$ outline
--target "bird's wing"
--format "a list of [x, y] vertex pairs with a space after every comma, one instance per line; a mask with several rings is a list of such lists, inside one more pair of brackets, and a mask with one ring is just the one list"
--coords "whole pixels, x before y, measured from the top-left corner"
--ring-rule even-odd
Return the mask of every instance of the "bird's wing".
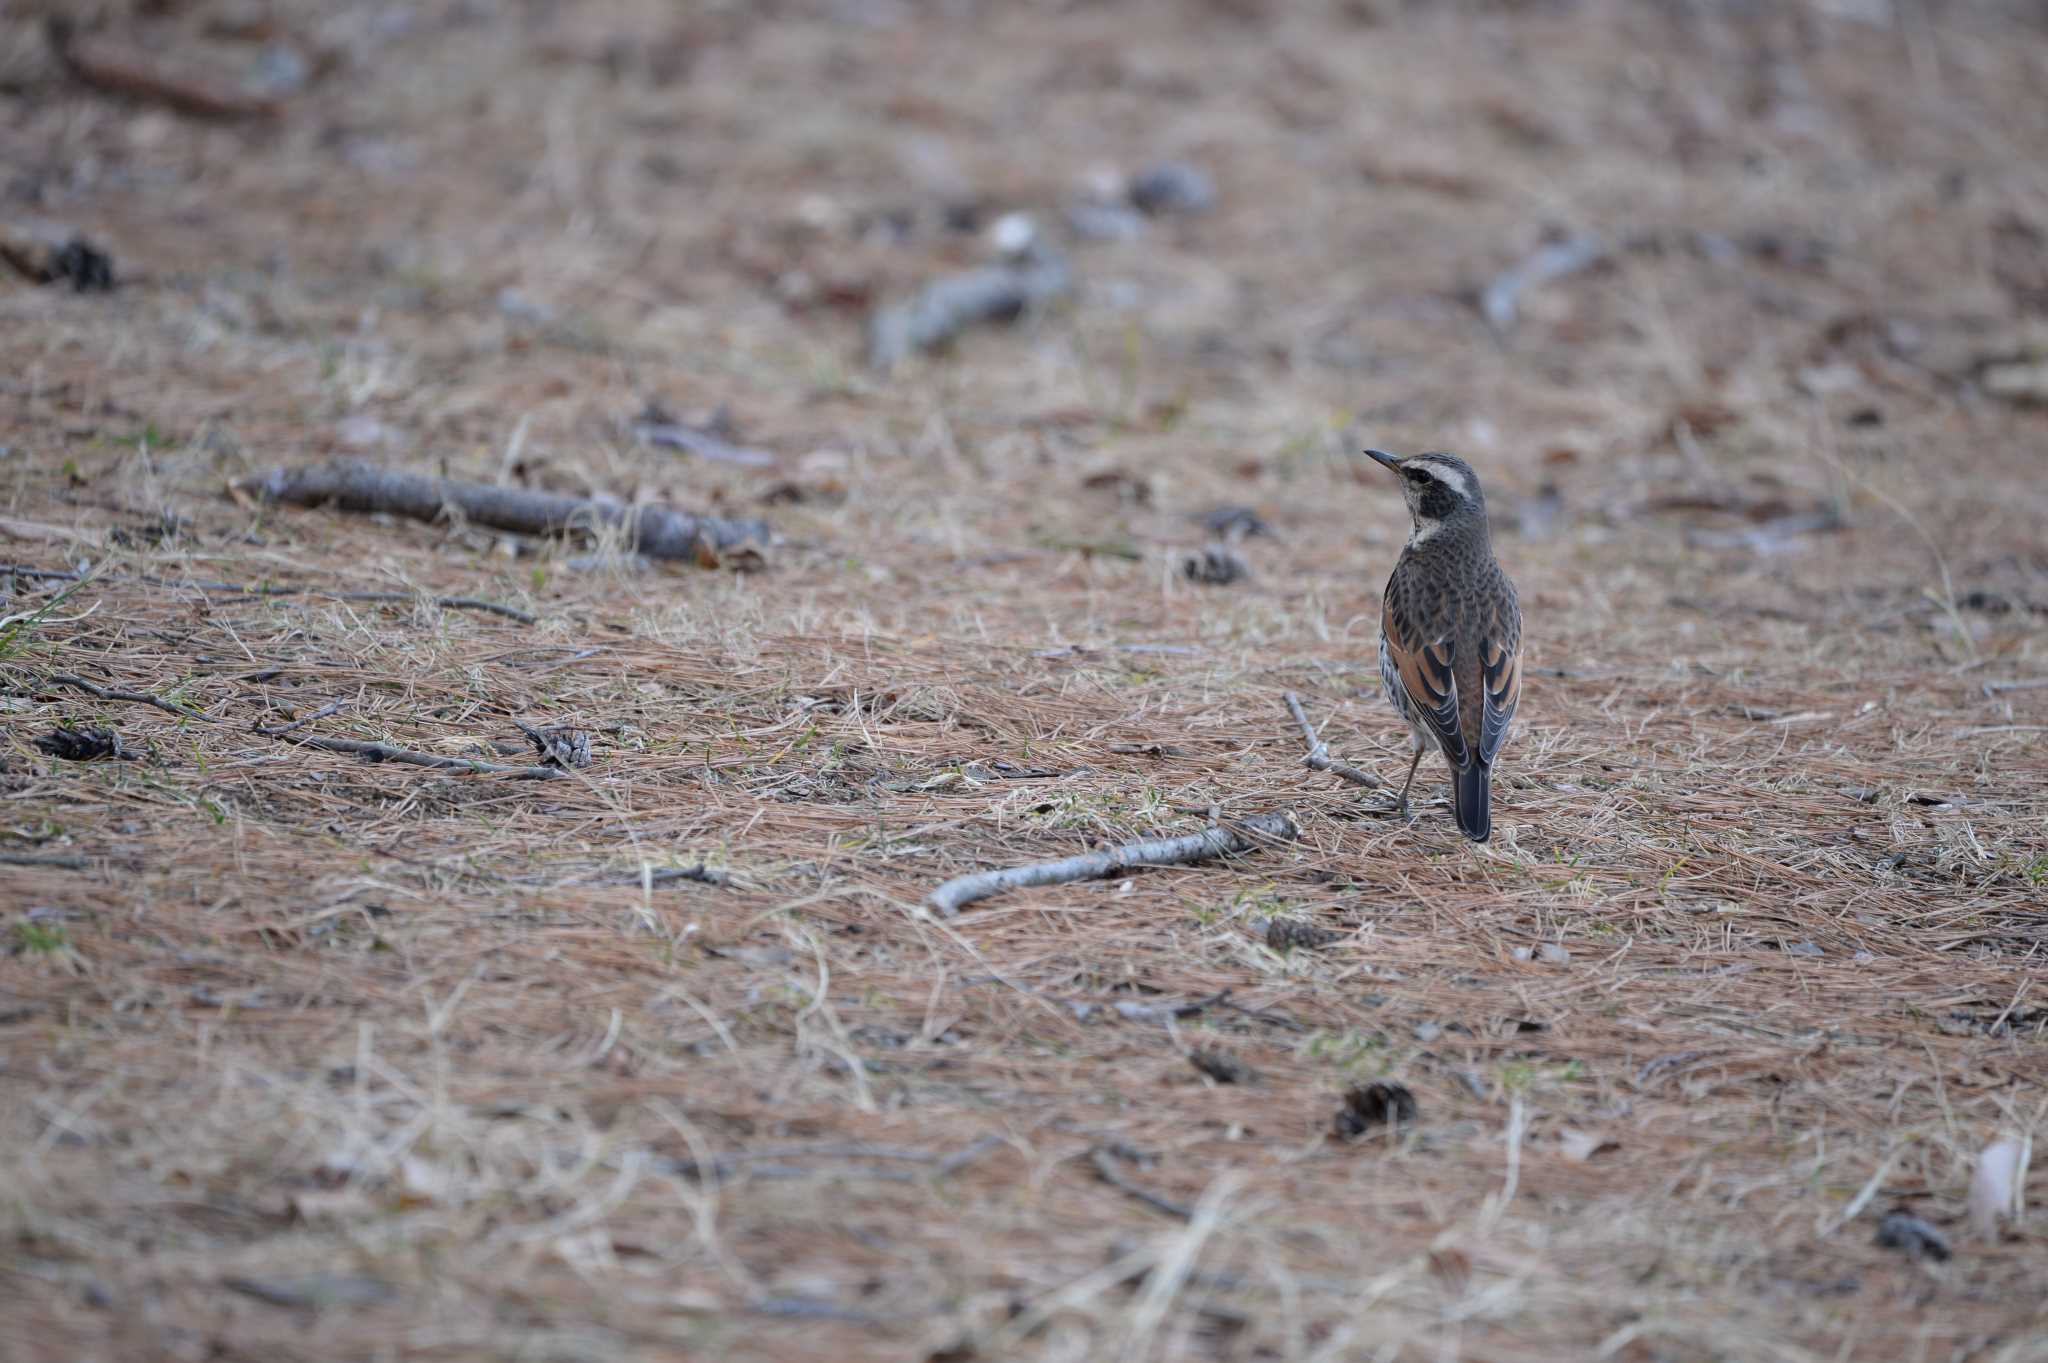
[[1481, 644], [1481, 658], [1483, 703], [1479, 742], [1479, 761], [1491, 765], [1506, 737], [1518, 705], [1521, 686], [1520, 654], [1521, 650], [1519, 610], [1511, 594], [1490, 622]]
[[1453, 669], [1456, 642], [1448, 637], [1427, 641], [1418, 636], [1406, 614], [1399, 609], [1390, 590], [1383, 614], [1383, 633], [1400, 682], [1412, 708], [1441, 745], [1442, 751], [1453, 768], [1463, 769], [1470, 761], [1469, 749], [1459, 721], [1458, 691]]

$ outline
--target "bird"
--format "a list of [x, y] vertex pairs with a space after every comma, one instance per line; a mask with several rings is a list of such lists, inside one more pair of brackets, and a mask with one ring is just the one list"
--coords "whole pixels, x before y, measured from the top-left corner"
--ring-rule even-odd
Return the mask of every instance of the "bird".
[[1432, 748], [1443, 755], [1452, 775], [1452, 803], [1460, 831], [1475, 844], [1488, 841], [1491, 830], [1491, 773], [1515, 716], [1520, 697], [1522, 624], [1516, 589], [1493, 555], [1486, 507], [1478, 476], [1464, 460], [1445, 452], [1428, 452], [1405, 457], [1368, 449], [1365, 454], [1399, 477], [1413, 527], [1389, 577], [1383, 598], [1379, 658], [1384, 695], [1410, 728], [1413, 757], [1397, 806], [1407, 816], [1409, 792], [1424, 753]]

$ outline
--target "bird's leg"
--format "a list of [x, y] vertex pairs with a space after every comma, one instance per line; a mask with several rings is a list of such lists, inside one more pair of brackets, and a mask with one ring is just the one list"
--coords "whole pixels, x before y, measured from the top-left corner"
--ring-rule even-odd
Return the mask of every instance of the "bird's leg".
[[1415, 750], [1410, 768], [1398, 799], [1397, 807], [1404, 820], [1412, 820], [1413, 816], [1409, 798], [1409, 794], [1413, 780], [1423, 754], [1423, 749], [1418, 745]]

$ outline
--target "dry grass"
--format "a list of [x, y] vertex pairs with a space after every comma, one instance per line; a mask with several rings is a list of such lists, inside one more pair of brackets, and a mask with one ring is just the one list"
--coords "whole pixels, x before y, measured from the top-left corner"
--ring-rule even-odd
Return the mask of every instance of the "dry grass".
[[[582, 4], [341, 7], [279, 2], [282, 30], [343, 63], [268, 130], [196, 126], [69, 88], [26, 17], [0, 19], [0, 146], [19, 205], [103, 237], [134, 282], [112, 297], [0, 292], [0, 549], [87, 582], [0, 576], [1, 854], [86, 864], [0, 866], [0, 1358], [2048, 1359], [2039, 1217], [1990, 1242], [1964, 1225], [1972, 1161], [2001, 1132], [2039, 1132], [2048, 1073], [2048, 686], [2048, 603], [2042, 415], [1983, 397], [1948, 359], [2015, 320], [2048, 270], [2048, 35], [2017, 6], [1720, 4], [935, 6]], [[1461, 450], [1484, 472], [1528, 616], [1533, 666], [1489, 849], [1457, 839], [1435, 776], [1410, 827], [1302, 760], [1291, 689], [1340, 759], [1398, 778], [1404, 739], [1376, 695], [1376, 594], [1402, 533], [1400, 500], [1349, 456], [1366, 443]], [[1051, 213], [1091, 164], [1174, 155], [1214, 171], [1221, 206], [1128, 243], [1075, 245], [1075, 304], [879, 381], [859, 371], [860, 307], [981, 252], [939, 221], [948, 196]], [[769, 514], [784, 537], [764, 574], [637, 569], [612, 546], [501, 544], [487, 532], [236, 505], [228, 478], [362, 441], [459, 475]], [[1302, 841], [1238, 860], [1000, 897], [943, 922], [918, 905], [948, 875], [1198, 827], [1207, 807], [1295, 815]], [[588, 727], [598, 760], [562, 780], [518, 781], [362, 762], [253, 733], [338, 701], [312, 732], [513, 763], [532, 759], [514, 721]], [[1551, 221], [1616, 243], [1610, 266], [1534, 293], [1500, 345], [1462, 292], [1531, 248]], [[636, 445], [622, 425], [651, 396], [685, 413], [721, 405], [781, 469], [719, 467]], [[1251, 503], [1277, 532], [1240, 545], [1254, 576], [1214, 589], [1178, 577], [1203, 510]], [[1346, 1087], [1382, 1077], [1413, 1089], [1419, 1121], [1344, 1144], [1328, 1133]], [[135, 761], [55, 761], [31, 741], [60, 723], [114, 725]], [[1945, 1227], [1956, 1257], [1925, 1265], [1872, 1242], [1894, 1205]], [[1756, 518], [1833, 506], [1844, 529], [1751, 542]], [[187, 582], [269, 582], [399, 601], [203, 592]], [[215, 3], [156, 18], [166, 46], [200, 44]], [[1264, 945], [1276, 915], [1338, 934], [1311, 951]], [[1257, 1072], [1221, 1085], [1187, 1060], [1207, 1047]], [[51, 682], [61, 672], [170, 705], [103, 700]], [[431, 604], [442, 595], [502, 601], [536, 624]], [[705, 862], [726, 884], [654, 876]]]

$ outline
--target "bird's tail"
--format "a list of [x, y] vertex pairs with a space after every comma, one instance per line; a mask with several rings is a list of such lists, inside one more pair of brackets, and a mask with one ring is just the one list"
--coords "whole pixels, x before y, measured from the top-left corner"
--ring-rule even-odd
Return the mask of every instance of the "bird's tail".
[[1490, 765], [1474, 760], [1465, 770], [1454, 772], [1454, 808], [1459, 827], [1466, 837], [1475, 842], [1486, 842], [1490, 836]]

